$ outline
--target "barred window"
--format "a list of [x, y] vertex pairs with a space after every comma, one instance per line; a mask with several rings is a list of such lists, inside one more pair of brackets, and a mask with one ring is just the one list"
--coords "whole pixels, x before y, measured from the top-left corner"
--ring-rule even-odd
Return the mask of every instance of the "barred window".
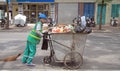
[[111, 17], [119, 17], [120, 15], [120, 4], [112, 4], [111, 15]]

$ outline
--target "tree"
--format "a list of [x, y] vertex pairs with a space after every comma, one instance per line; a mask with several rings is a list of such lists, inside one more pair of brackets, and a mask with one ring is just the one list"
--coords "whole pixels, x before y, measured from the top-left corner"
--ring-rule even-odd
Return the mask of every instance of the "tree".
[[5, 29], [9, 29], [9, 2], [10, 1], [6, 0], [6, 5], [7, 17], [7, 23], [5, 25]]
[[102, 17], [103, 9], [104, 5], [112, 1], [113, 0], [97, 0], [98, 3], [101, 4], [101, 8], [100, 15], [100, 19], [99, 30], [103, 29], [102, 28]]

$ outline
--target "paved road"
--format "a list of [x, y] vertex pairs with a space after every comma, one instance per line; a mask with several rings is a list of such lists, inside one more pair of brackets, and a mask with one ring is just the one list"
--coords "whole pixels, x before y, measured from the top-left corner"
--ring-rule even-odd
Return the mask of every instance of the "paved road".
[[[78, 71], [81, 70], [85, 71], [86, 70], [90, 71], [89, 70], [93, 71], [91, 70], [112, 70], [110, 71], [116, 70], [120, 70], [120, 38], [120, 33], [92, 33], [90, 34], [89, 34], [87, 39], [86, 46], [84, 50], [84, 56], [83, 54], [84, 60], [84, 62], [80, 69], [76, 70]], [[23, 71], [41, 71], [63, 71], [68, 69], [65, 69], [63, 64], [48, 65], [44, 64], [42, 60], [44, 56], [49, 55], [49, 50], [47, 51], [44, 50], [44, 51], [40, 49], [41, 44], [40, 43], [37, 47], [37, 52], [35, 57], [33, 61], [36, 65], [35, 67], [29, 67], [21, 63], [21, 55], [16, 61], [8, 62], [0, 62], [0, 71], [9, 70], [14, 71], [18, 70]], [[28, 34], [28, 32], [18, 32], [20, 33], [14, 32], [0, 32], [0, 59], [7, 57], [7, 56], [16, 54], [24, 50], [26, 42], [26, 38]]]

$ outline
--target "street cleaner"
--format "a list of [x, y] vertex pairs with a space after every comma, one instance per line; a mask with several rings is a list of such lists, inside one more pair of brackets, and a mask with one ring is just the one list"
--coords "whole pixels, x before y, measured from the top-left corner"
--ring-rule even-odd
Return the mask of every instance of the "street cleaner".
[[40, 43], [41, 38], [43, 37], [42, 30], [42, 25], [46, 20], [46, 15], [41, 13], [40, 13], [38, 17], [39, 17], [39, 21], [37, 22], [32, 30], [28, 36], [27, 40], [26, 49], [25, 48], [22, 60], [22, 63], [27, 65], [28, 66], [34, 66], [36, 65], [32, 63], [32, 61], [36, 53], [36, 45]]

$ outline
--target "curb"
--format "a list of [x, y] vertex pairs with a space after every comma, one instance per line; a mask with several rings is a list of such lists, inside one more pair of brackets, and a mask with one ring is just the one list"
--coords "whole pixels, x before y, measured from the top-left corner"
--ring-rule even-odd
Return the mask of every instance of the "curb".
[[[10, 29], [4, 29], [0, 28], [0, 32], [30, 32], [33, 26], [34, 25], [28, 25], [30, 26], [22, 27], [18, 27], [10, 26]], [[97, 29], [99, 28], [97, 27], [92, 28], [92, 33], [109, 33], [116, 32], [120, 32], [120, 27], [116, 27], [104, 26], [101, 30]]]

